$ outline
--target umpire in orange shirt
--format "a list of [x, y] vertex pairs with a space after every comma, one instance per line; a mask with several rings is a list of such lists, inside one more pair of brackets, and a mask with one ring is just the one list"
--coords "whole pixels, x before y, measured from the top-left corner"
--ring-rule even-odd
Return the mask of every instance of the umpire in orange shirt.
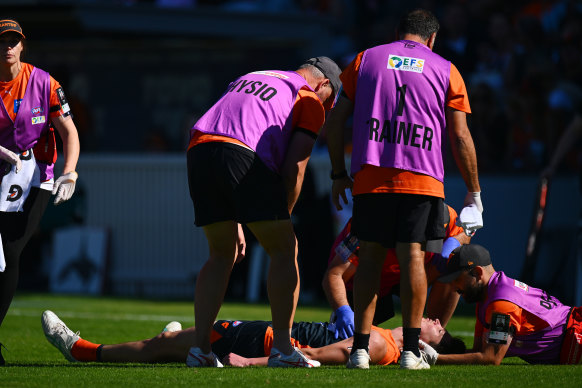
[[[20, 61], [26, 39], [21, 27], [16, 20], [0, 18], [0, 146], [0, 237], [0, 327], [6, 315], [16, 290], [19, 276], [20, 255], [37, 228], [52, 194], [56, 194], [53, 204], [59, 204], [70, 199], [74, 193], [77, 177], [75, 170], [80, 150], [78, 134], [63, 90], [58, 82], [46, 72], [32, 65]], [[53, 125], [62, 139], [64, 158], [63, 174], [55, 180], [54, 167], [56, 150]], [[4, 363], [0, 343], [0, 366]]]

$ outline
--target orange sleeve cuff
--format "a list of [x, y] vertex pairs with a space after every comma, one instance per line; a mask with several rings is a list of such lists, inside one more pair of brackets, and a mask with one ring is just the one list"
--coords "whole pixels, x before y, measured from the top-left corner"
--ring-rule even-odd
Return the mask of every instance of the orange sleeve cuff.
[[342, 88], [344, 92], [351, 101], [355, 101], [355, 98], [359, 69], [364, 51], [359, 53], [340, 75], [340, 79], [342, 82]]

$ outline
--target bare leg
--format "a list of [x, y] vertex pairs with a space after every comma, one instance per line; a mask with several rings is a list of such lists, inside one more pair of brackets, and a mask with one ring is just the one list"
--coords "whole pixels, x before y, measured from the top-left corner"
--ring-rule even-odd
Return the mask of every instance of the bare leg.
[[197, 328], [192, 345], [200, 347], [203, 352], [207, 353], [211, 351], [210, 336], [213, 325], [220, 309], [237, 254], [238, 230], [238, 224], [232, 221], [225, 221], [216, 223], [203, 227], [208, 241], [209, 249], [209, 258], [201, 270], [196, 281], [195, 298], [195, 323]]
[[299, 274], [297, 262], [297, 243], [292, 224], [290, 220], [281, 220], [279, 221], [264, 221], [251, 223], [247, 225], [271, 258], [267, 285], [273, 324], [273, 347], [286, 354], [291, 354], [293, 350], [290, 341], [291, 328], [299, 294]]
[[424, 265], [424, 252], [421, 248], [421, 243], [396, 243], [396, 253], [399, 263], [401, 272], [400, 293], [400, 297], [402, 305], [403, 328], [420, 328], [426, 300], [427, 288], [427, 280]]
[[355, 331], [362, 334], [368, 334], [370, 333], [375, 311], [377, 296], [380, 285], [382, 267], [388, 250], [377, 243], [365, 241], [360, 241], [359, 263], [354, 278], [354, 302], [355, 312], [354, 321]]
[[101, 352], [101, 361], [106, 362], [126, 363], [133, 362], [155, 363], [172, 362], [184, 362], [195, 336], [195, 327], [176, 332], [164, 332], [151, 339], [140, 341], [111, 345], [103, 345]]

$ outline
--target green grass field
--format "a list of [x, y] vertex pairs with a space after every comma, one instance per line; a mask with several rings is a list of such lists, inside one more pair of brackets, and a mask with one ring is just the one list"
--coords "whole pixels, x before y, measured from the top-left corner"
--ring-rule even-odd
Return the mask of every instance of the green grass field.
[[[436, 366], [426, 371], [400, 371], [397, 366], [373, 367], [369, 371], [348, 370], [343, 367], [323, 367], [309, 370], [257, 368], [191, 369], [182, 364], [149, 365], [145, 364], [71, 364], [45, 339], [40, 322], [41, 313], [46, 309], [54, 310], [74, 331], [80, 331], [83, 338], [100, 343], [115, 343], [154, 337], [170, 320], [180, 320], [184, 326], [193, 325], [193, 308], [191, 302], [174, 302], [45, 295], [19, 295], [15, 299], [0, 331], [0, 341], [8, 348], [1, 350], [7, 361], [6, 367], [0, 367], [0, 387], [102, 387], [107, 386], [140, 387], [163, 386], [238, 387], [256, 386], [279, 387], [297, 386], [356, 387], [364, 386], [393, 387], [431, 386], [450, 387], [472, 387], [533, 386], [582, 387], [582, 368], [577, 366], [529, 366], [517, 359], [507, 359], [500, 367], [472, 366]], [[241, 319], [269, 319], [268, 305], [224, 304], [219, 317]], [[473, 318], [460, 315], [453, 318], [448, 327], [453, 335], [462, 337], [470, 347]], [[295, 320], [314, 321], [325, 321], [330, 313], [325, 308], [299, 306]], [[401, 322], [398, 316], [383, 326], [388, 328], [398, 326]]]

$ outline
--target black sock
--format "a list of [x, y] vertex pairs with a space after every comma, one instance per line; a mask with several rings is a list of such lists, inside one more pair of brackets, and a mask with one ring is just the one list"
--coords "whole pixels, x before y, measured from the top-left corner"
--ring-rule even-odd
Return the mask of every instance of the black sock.
[[421, 328], [403, 328], [403, 351], [412, 351], [418, 358], [420, 355], [418, 342], [419, 340]]
[[356, 332], [355, 331], [352, 349], [350, 354], [354, 354], [357, 349], [365, 349], [368, 353], [369, 349], [369, 344], [370, 334], [363, 334]]

